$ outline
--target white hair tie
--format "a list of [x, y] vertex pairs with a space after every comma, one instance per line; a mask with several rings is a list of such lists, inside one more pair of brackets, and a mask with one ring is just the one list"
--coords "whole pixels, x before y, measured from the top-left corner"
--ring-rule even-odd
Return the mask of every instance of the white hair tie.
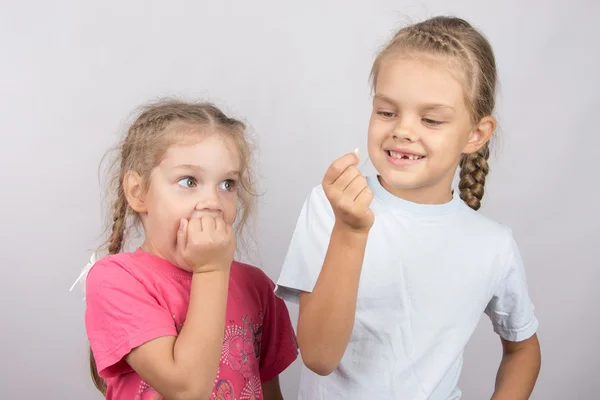
[[91, 256], [90, 260], [83, 268], [79, 276], [75, 282], [73, 284], [69, 290], [70, 291], [72, 291], [76, 286], [80, 281], [81, 283], [81, 289], [84, 295], [83, 299], [85, 300], [85, 283], [87, 276], [89, 272], [93, 266], [98, 260], [97, 252], [93, 252]]

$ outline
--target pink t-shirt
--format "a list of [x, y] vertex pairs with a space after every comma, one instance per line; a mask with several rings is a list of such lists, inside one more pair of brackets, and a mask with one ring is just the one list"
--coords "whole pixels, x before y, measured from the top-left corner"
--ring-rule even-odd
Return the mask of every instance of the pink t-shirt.
[[[157, 400], [162, 399], [123, 359], [131, 350], [153, 339], [164, 336], [177, 336], [186, 318], [191, 287], [191, 273], [182, 270], [165, 260], [138, 249], [132, 253], [122, 253], [105, 257], [97, 262], [90, 271], [86, 279], [86, 311], [85, 318], [88, 337], [100, 376], [106, 380], [108, 385], [106, 399]], [[283, 301], [273, 294], [274, 284], [261, 270], [255, 267], [235, 262], [231, 267], [226, 316], [226, 324], [222, 355], [211, 399], [222, 400], [263, 399], [261, 384], [273, 379], [288, 367], [298, 356], [298, 347], [287, 309]]]

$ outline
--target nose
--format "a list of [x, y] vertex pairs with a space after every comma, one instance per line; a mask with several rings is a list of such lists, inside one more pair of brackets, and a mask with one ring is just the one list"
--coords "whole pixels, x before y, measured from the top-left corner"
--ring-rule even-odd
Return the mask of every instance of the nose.
[[195, 213], [201, 215], [222, 216], [223, 211], [219, 195], [216, 188], [207, 188], [200, 192], [199, 198], [194, 209]]
[[407, 121], [399, 121], [395, 127], [392, 133], [394, 140], [411, 142], [415, 142], [418, 138], [416, 134], [414, 129], [411, 128], [411, 124]]

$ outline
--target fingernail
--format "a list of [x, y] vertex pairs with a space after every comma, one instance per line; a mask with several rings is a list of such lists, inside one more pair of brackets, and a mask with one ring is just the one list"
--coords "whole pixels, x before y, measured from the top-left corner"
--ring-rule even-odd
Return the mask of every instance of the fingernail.
[[359, 152], [359, 148], [356, 148], [353, 152], [354, 152], [357, 156]]

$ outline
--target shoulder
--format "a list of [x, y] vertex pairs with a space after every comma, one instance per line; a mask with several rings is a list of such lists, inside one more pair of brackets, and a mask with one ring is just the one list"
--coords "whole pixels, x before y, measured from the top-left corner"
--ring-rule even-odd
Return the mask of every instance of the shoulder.
[[[133, 253], [125, 252], [112, 255], [107, 255], [96, 262], [91, 268], [85, 280], [86, 292], [91, 294], [95, 291], [108, 287], [113, 288], [132, 288], [138, 285], [146, 286], [144, 282], [154, 280], [150, 268], [143, 268], [148, 265], [144, 263]], [[140, 263], [145, 264], [140, 266]]]
[[90, 270], [86, 279], [87, 284], [99, 282], [112, 279], [115, 277], [134, 276], [136, 268], [132, 268], [134, 261], [129, 253], [118, 253], [120, 254], [108, 255], [102, 258], [95, 263]]
[[232, 270], [236, 277], [241, 277], [249, 280], [256, 283], [260, 282], [264, 282], [271, 281], [270, 279], [264, 271], [257, 267], [249, 264], [237, 261], [233, 261], [232, 266]]
[[274, 287], [274, 283], [264, 271], [257, 267], [252, 265], [236, 261], [234, 261], [231, 268], [231, 279], [238, 285], [242, 285], [247, 290], [254, 292], [260, 292], [271, 291]]
[[508, 226], [479, 212], [472, 209], [465, 204], [460, 207], [458, 214], [459, 222], [461, 229], [465, 232], [469, 232], [471, 239], [480, 242], [484, 248], [488, 248], [492, 246], [500, 252], [507, 253], [511, 253], [514, 249], [516, 245], [512, 229]]

